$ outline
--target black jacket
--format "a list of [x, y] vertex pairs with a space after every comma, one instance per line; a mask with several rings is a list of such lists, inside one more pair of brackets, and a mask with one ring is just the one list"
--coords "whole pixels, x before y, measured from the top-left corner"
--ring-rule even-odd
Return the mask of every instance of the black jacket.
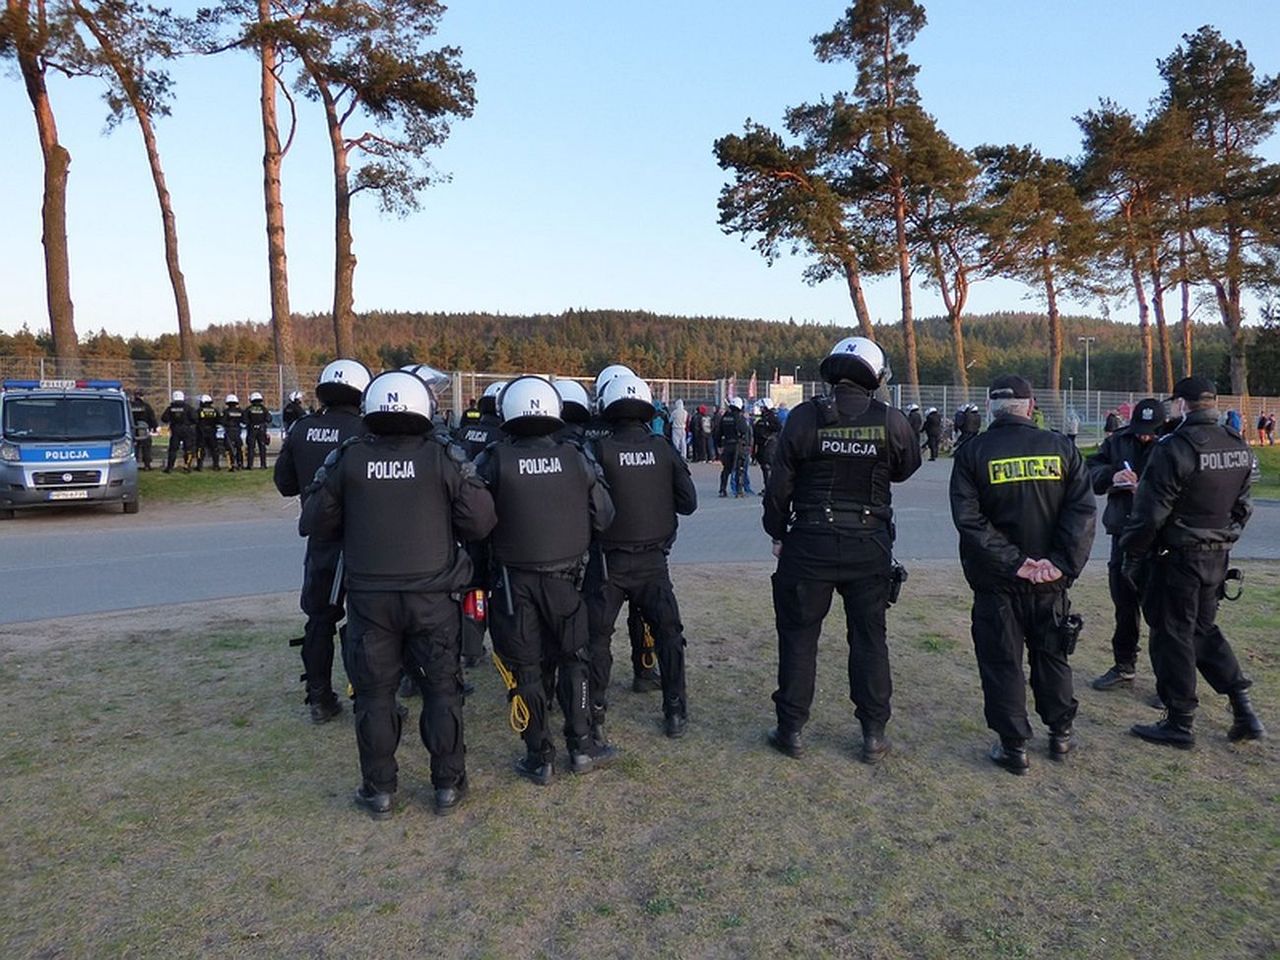
[[1190, 412], [1176, 429], [1158, 440], [1148, 462], [1119, 545], [1128, 554], [1141, 556], [1157, 548], [1225, 548], [1237, 541], [1252, 513], [1249, 490], [1256, 461], [1247, 443], [1236, 430], [1217, 424], [1214, 410]]
[[1122, 531], [1132, 509], [1134, 494], [1133, 488], [1113, 487], [1112, 482], [1113, 475], [1123, 469], [1126, 463], [1141, 478], [1147, 461], [1154, 447], [1154, 439], [1144, 441], [1128, 426], [1106, 437], [1098, 451], [1087, 458], [1086, 465], [1089, 472], [1094, 493], [1107, 495], [1108, 499], [1103, 518], [1104, 527], [1107, 533], [1114, 536]]
[[752, 428], [750, 423], [743, 412], [734, 408], [729, 408], [722, 417], [716, 429], [716, 443], [722, 451], [728, 448], [736, 449], [741, 444], [750, 444], [752, 437]]
[[940, 437], [943, 430], [942, 415], [935, 410], [926, 416], [923, 422], [923, 430], [927, 437], [932, 438]]
[[273, 482], [282, 496], [289, 497], [302, 495], [305, 501], [307, 488], [330, 453], [347, 440], [365, 433], [363, 422], [355, 406], [335, 405], [326, 408], [319, 413], [303, 417], [285, 439], [274, 467]]
[[[1054, 592], [1066, 589], [1080, 575], [1088, 559], [1095, 533], [1095, 502], [1088, 473], [1074, 444], [1061, 434], [1039, 429], [1027, 418], [999, 416], [985, 432], [965, 443], [956, 454], [949, 487], [953, 520], [960, 535], [960, 557], [966, 578], [974, 590], [1009, 592]], [[1054, 583], [1034, 585], [1015, 576], [1027, 558], [1050, 560], [1065, 576]]]
[[597, 539], [608, 550], [619, 549], [635, 553], [657, 548], [669, 550], [676, 537], [677, 515], [691, 515], [697, 508], [697, 495], [687, 464], [668, 439], [654, 434], [643, 421], [622, 420], [614, 423], [611, 435], [592, 442], [590, 448], [608, 486], [615, 509], [615, 516], [608, 528], [599, 533]]

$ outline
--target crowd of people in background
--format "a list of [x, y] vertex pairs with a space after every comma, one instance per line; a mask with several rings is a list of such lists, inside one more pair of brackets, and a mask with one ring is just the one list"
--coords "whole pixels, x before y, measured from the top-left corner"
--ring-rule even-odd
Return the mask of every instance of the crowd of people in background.
[[[141, 469], [153, 469], [153, 438], [160, 434], [162, 425], [168, 429], [168, 445], [163, 473], [172, 473], [180, 455], [182, 473], [201, 472], [207, 459], [213, 471], [221, 471], [224, 457], [229, 470], [253, 469], [256, 458], [260, 469], [266, 469], [266, 454], [271, 441], [272, 414], [259, 391], [250, 392], [248, 405], [242, 407], [236, 393], [227, 393], [220, 409], [209, 394], [201, 394], [193, 407], [182, 390], [173, 390], [169, 403], [158, 417], [141, 390], [134, 390], [130, 401], [134, 430], [135, 456]], [[303, 405], [301, 392], [294, 391], [281, 414], [285, 429], [310, 411]]]

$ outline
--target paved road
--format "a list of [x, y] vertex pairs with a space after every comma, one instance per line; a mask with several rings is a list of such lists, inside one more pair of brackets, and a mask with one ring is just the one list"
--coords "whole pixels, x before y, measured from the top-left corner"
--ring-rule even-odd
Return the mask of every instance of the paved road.
[[[0, 624], [181, 602], [254, 596], [295, 590], [300, 582], [303, 544], [296, 534], [296, 504], [282, 501], [279, 508], [241, 510], [233, 504], [202, 505], [205, 518], [186, 522], [174, 508], [128, 517], [111, 512], [66, 510], [26, 515], [0, 524]], [[717, 498], [718, 467], [698, 463], [693, 469], [702, 503], [696, 514], [681, 521], [681, 532], [672, 557], [675, 563], [771, 562], [769, 543], [760, 526], [759, 498], [721, 499]], [[924, 464], [915, 477], [895, 490], [898, 538], [895, 554], [906, 563], [954, 562], [957, 556], [956, 537], [946, 501], [950, 460]], [[1280, 559], [1280, 503], [1259, 502], [1248, 531], [1233, 555], [1237, 559]], [[1105, 563], [1108, 541], [1100, 529], [1092, 555]]]

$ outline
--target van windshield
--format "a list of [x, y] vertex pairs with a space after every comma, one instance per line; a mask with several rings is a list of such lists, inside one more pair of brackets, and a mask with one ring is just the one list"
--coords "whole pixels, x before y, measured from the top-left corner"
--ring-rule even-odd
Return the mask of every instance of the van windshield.
[[7, 397], [3, 405], [3, 435], [9, 440], [44, 441], [78, 441], [116, 439], [126, 434], [126, 405], [118, 398], [96, 397]]

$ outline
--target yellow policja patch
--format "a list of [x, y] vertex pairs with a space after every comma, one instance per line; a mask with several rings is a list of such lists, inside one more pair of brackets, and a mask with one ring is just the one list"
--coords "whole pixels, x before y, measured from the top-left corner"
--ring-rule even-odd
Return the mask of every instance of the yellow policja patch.
[[1060, 482], [1063, 476], [1062, 461], [1060, 455], [1043, 455], [1002, 459], [988, 462], [989, 482], [995, 484], [1029, 481], [1041, 481]]

